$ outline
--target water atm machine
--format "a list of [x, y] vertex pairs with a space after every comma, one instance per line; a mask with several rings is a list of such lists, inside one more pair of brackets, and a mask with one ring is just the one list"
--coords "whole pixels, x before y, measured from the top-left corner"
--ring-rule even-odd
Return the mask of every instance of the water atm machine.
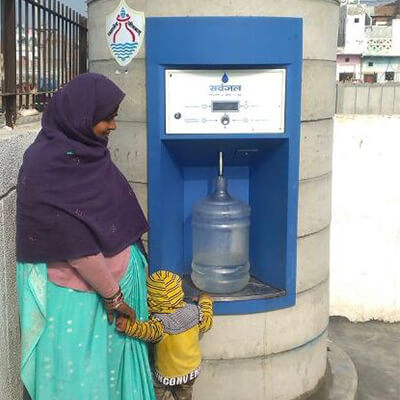
[[242, 290], [232, 293], [215, 295], [215, 312], [221, 314], [238, 314], [260, 312], [295, 305], [298, 189], [302, 46], [302, 21], [296, 18], [246, 17], [184, 17], [180, 18], [148, 18], [146, 36], [148, 139], [149, 220], [151, 229], [149, 237], [150, 269], [169, 269], [184, 276], [187, 291], [196, 291], [191, 278], [193, 255], [193, 206], [213, 192], [218, 172], [218, 155], [223, 155], [223, 169], [230, 195], [251, 209], [248, 246], [250, 281]]

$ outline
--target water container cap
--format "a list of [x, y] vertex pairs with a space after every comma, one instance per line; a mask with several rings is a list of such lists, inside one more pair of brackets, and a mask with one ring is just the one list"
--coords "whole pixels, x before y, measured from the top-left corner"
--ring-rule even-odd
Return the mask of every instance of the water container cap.
[[200, 214], [205, 217], [215, 218], [238, 217], [246, 217], [250, 216], [250, 207], [244, 202], [233, 198], [227, 191], [227, 182], [226, 178], [222, 176], [218, 176], [216, 180], [215, 191], [204, 199], [195, 204], [193, 211], [193, 216]]
[[218, 176], [216, 180], [215, 189], [214, 193], [210, 196], [218, 199], [232, 199], [227, 190], [227, 182], [226, 178], [222, 176]]

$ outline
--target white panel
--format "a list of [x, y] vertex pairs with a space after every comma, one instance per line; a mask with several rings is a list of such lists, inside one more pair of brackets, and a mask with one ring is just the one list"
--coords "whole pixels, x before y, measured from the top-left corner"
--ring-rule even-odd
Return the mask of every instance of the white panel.
[[285, 101], [285, 87], [286, 69], [253, 69], [251, 70], [165, 70], [166, 128], [166, 134], [222, 134], [245, 133], [284, 133]]

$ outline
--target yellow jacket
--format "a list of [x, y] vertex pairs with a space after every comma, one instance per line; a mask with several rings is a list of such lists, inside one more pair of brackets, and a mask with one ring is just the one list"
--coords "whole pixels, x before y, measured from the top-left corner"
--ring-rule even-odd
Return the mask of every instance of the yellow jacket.
[[155, 373], [158, 380], [165, 385], [175, 385], [185, 383], [196, 378], [199, 373], [199, 369], [201, 361], [201, 352], [199, 340], [199, 334], [207, 331], [211, 328], [213, 316], [213, 302], [212, 297], [202, 294], [197, 305], [182, 303], [180, 308], [173, 312], [170, 310], [166, 313], [153, 313], [149, 321], [145, 322], [135, 321], [134, 323], [128, 322], [125, 332], [128, 335], [135, 338], [155, 343], [154, 361]]

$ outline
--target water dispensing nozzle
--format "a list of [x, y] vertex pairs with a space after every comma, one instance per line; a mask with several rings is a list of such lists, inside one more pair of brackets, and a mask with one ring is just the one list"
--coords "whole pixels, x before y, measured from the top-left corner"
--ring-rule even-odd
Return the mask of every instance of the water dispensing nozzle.
[[227, 184], [226, 180], [224, 176], [223, 153], [224, 152], [219, 152], [218, 155], [219, 155], [219, 159], [218, 176], [216, 182], [216, 193], [218, 197], [224, 197], [229, 196], [227, 192]]
[[219, 152], [219, 171], [218, 176], [222, 177], [223, 175], [223, 152]]

